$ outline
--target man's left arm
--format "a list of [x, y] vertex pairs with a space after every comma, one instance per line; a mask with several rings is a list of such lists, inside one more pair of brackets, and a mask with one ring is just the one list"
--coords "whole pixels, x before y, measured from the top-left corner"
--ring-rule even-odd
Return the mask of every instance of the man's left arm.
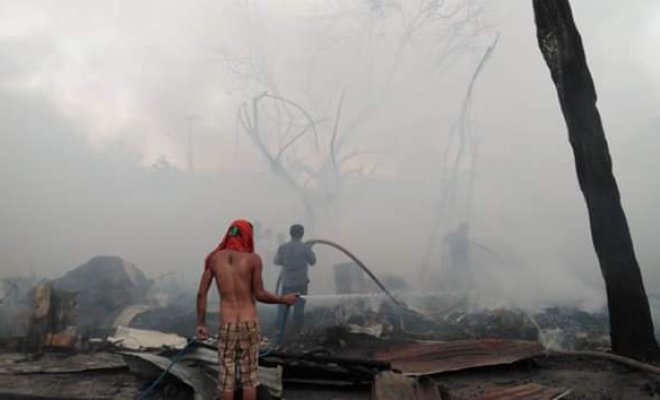
[[307, 247], [306, 261], [310, 266], [314, 266], [317, 260], [314, 252], [311, 247], [312, 246], [306, 245]]
[[197, 316], [196, 337], [200, 340], [204, 340], [208, 338], [208, 329], [206, 323], [207, 297], [209, 289], [213, 279], [213, 274], [208, 267], [204, 271], [200, 280], [199, 288], [197, 296]]

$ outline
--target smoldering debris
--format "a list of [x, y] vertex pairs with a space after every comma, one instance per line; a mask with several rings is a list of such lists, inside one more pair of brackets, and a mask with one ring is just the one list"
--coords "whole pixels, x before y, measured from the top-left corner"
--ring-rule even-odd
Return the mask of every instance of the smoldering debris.
[[[575, 383], [556, 380], [549, 384], [546, 356], [555, 350], [608, 350], [607, 314], [556, 306], [534, 311], [503, 307], [490, 309], [475, 307], [471, 294], [413, 293], [395, 277], [390, 280], [399, 283], [393, 294], [399, 301], [395, 304], [382, 294], [367, 292], [374, 288], [364, 284], [344, 288], [345, 295], [309, 295], [305, 329], [285, 332], [283, 343], [270, 342], [275, 306], [261, 313], [265, 345], [270, 351], [260, 359], [261, 398], [281, 398], [305, 390], [320, 394], [344, 390], [384, 399], [393, 392], [409, 393], [415, 398], [443, 398], [464, 393], [453, 374], [470, 375], [489, 367], [495, 376], [500, 369], [517, 371], [521, 368], [528, 371], [525, 379], [503, 386], [482, 377], [477, 382], [488, 382], [472, 397], [498, 398], [511, 393], [533, 393], [545, 396], [574, 390]], [[176, 359], [176, 364], [152, 393], [153, 398], [206, 398], [214, 390], [217, 373], [217, 350], [215, 341], [189, 343], [195, 322], [194, 291], [164, 280], [148, 280], [137, 267], [117, 257], [97, 257], [57, 279], [25, 281], [16, 286], [20, 289], [5, 296], [1, 315], [16, 315], [17, 310], [27, 315], [27, 329], [3, 335], [7, 338], [19, 333], [18, 342], [4, 341], [0, 358], [0, 382], [6, 382], [12, 376], [17, 378], [2, 389], [1, 395], [47, 395], [51, 398], [78, 398], [137, 397]], [[569, 369], [582, 362], [592, 369], [594, 363], [572, 360], [564, 365]], [[74, 382], [78, 375], [87, 391], [86, 396]], [[55, 392], [52, 388], [55, 376], [61, 383]], [[3, 318], [0, 326], [9, 327], [12, 323]], [[100, 382], [97, 388], [88, 387], [94, 379]]]
[[96, 330], [104, 331], [112, 328], [114, 320], [126, 307], [146, 302], [146, 296], [151, 283], [140, 269], [134, 265], [118, 257], [104, 256], [97, 256], [80, 266], [68, 272], [60, 278], [53, 280], [52, 285], [54, 289], [75, 292], [78, 296], [77, 319], [79, 329], [85, 332], [90, 332]]
[[40, 352], [46, 347], [63, 348], [70, 348], [74, 346], [78, 337], [77, 316], [77, 293], [61, 290], [55, 290], [50, 283], [40, 283], [34, 289], [34, 309], [27, 341], [28, 349]]
[[30, 322], [30, 318], [32, 309], [32, 300], [29, 295], [30, 291], [35, 287], [36, 279], [32, 277], [28, 278], [24, 277], [15, 277], [0, 280], [0, 338], [8, 339], [24, 337], [27, 333]]
[[[306, 315], [307, 327], [297, 339], [308, 337], [322, 343], [324, 336], [334, 343], [342, 339], [342, 332], [346, 332], [370, 336], [383, 341], [434, 340], [453, 340], [491, 337], [539, 341], [549, 348], [571, 350], [603, 350], [609, 348], [608, 321], [606, 312], [589, 312], [566, 306], [549, 307], [534, 311], [513, 307], [501, 307], [489, 309], [473, 307], [468, 293], [464, 295], [429, 293], [425, 295], [397, 292], [397, 296], [407, 304], [416, 304], [415, 308], [411, 306], [400, 307], [387, 301], [386, 297], [376, 293], [343, 295], [309, 296], [308, 303], [312, 305]], [[328, 328], [333, 334], [324, 334]]]

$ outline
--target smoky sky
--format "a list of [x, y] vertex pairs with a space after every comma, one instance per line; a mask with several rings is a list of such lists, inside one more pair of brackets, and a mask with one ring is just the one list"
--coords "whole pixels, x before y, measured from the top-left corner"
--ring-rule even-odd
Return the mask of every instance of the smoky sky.
[[[414, 22], [417, 2], [355, 1], [174, 1], [116, 2], [3, 0], [0, 4], [0, 183], [3, 201], [0, 210], [0, 258], [3, 276], [31, 274], [56, 276], [98, 254], [118, 255], [140, 266], [150, 277], [181, 270], [195, 280], [205, 253], [217, 243], [227, 223], [238, 216], [257, 220], [274, 235], [258, 244], [267, 262], [276, 246], [275, 234], [286, 232], [289, 224], [306, 220], [300, 197], [280, 178], [237, 122], [239, 107], [262, 93], [278, 94], [305, 108], [316, 122], [318, 148], [308, 134], [282, 157], [288, 168], [319, 173], [298, 181], [311, 193], [318, 212], [310, 235], [329, 238], [348, 246], [379, 274], [399, 274], [415, 285], [438, 205], [443, 153], [458, 116], [472, 72], [487, 46], [499, 35], [498, 43], [475, 84], [470, 111], [471, 130], [479, 142], [471, 218], [471, 237], [497, 252], [504, 261], [496, 262], [482, 254], [475, 268], [487, 290], [515, 301], [571, 301], [594, 308], [604, 300], [604, 290], [590, 238], [586, 209], [576, 180], [571, 150], [551, 79], [537, 47], [531, 2], [474, 2], [469, 15], [449, 12], [406, 35], [406, 27]], [[648, 290], [660, 290], [660, 251], [656, 245], [660, 219], [656, 156], [660, 148], [660, 46], [660, 7], [651, 0], [639, 0], [624, 6], [615, 1], [573, 1], [575, 18], [582, 35], [624, 205]], [[313, 273], [313, 292], [332, 290], [332, 264], [342, 259], [330, 250], [319, 250], [320, 263]], [[348, 178], [340, 184], [326, 173], [334, 129], [348, 160], [341, 171]], [[286, 130], [272, 121], [279, 116], [272, 109], [262, 116], [267, 147], [275, 151], [284, 139], [271, 132]], [[188, 170], [188, 131], [192, 132], [193, 171]], [[449, 217], [442, 229], [451, 229], [457, 218]], [[342, 96], [341, 120], [333, 125]]]

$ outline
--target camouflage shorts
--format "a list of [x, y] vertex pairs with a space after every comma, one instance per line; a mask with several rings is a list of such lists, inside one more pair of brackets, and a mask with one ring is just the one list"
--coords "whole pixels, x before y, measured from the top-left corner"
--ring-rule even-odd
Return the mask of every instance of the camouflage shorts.
[[241, 387], [246, 388], [254, 388], [259, 384], [258, 379], [258, 358], [260, 339], [260, 328], [258, 322], [254, 321], [241, 321], [222, 324], [219, 331], [218, 350], [219, 367], [218, 386], [219, 392], [232, 391], [235, 389], [235, 384], [240, 373], [240, 379]]

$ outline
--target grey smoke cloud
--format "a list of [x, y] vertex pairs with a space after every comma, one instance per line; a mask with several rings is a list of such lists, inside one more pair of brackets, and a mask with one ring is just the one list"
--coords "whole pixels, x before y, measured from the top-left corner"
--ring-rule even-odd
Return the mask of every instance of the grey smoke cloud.
[[[517, 301], [560, 299], [595, 307], [605, 296], [591, 244], [586, 213], [577, 185], [565, 129], [551, 81], [537, 48], [531, 6], [528, 2], [487, 3], [476, 34], [449, 61], [434, 67], [448, 31], [444, 28], [421, 29], [405, 49], [386, 92], [386, 81], [403, 27], [397, 14], [372, 2], [295, 1], [278, 4], [271, 2], [92, 2], [70, 0], [56, 3], [4, 0], [0, 6], [0, 153], [2, 194], [0, 260], [3, 275], [24, 274], [31, 270], [55, 276], [98, 254], [116, 254], [136, 263], [152, 276], [171, 270], [188, 270], [196, 276], [204, 254], [215, 244], [228, 221], [236, 217], [254, 218], [280, 232], [304, 216], [300, 202], [271, 171], [247, 135], [236, 132], [236, 113], [241, 103], [266, 90], [274, 90], [306, 107], [319, 121], [320, 153], [313, 150], [308, 139], [294, 146], [290, 157], [319, 168], [327, 158], [333, 119], [341, 91], [347, 89], [340, 130], [366, 113], [369, 117], [347, 138], [345, 151], [366, 151], [347, 165], [347, 170], [376, 168], [374, 177], [342, 191], [340, 203], [322, 207], [313, 234], [338, 240], [356, 252], [380, 274], [399, 273], [414, 283], [437, 205], [443, 151], [476, 61], [498, 31], [501, 35], [496, 49], [476, 84], [472, 106], [472, 130], [480, 140], [471, 233], [504, 256], [508, 265], [498, 265], [485, 257], [478, 267], [489, 289]], [[655, 157], [660, 147], [659, 123], [660, 9], [652, 0], [641, 0], [623, 8], [616, 1], [579, 1], [573, 5], [599, 95], [599, 104], [647, 288], [660, 291], [659, 252], [655, 243], [660, 216]], [[187, 119], [190, 115], [201, 116], [193, 125], [196, 174], [187, 174]], [[331, 268], [315, 269], [314, 291], [331, 291]], [[160, 158], [168, 160], [173, 170], [157, 171], [150, 166]], [[330, 251], [321, 250], [325, 266], [340, 259]], [[272, 251], [275, 242], [263, 242], [262, 252]], [[268, 144], [277, 145], [273, 134]]]

